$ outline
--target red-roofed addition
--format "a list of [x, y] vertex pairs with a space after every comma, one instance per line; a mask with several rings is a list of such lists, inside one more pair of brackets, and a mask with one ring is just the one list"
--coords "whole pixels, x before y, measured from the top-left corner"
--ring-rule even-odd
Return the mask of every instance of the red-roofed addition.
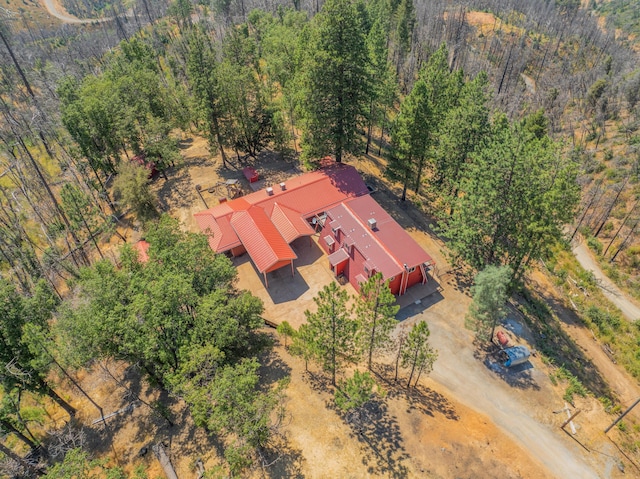
[[239, 238], [254, 262], [257, 269], [262, 273], [272, 271], [277, 264], [284, 262], [288, 265], [297, 256], [261, 208], [252, 208], [247, 211], [235, 214], [232, 219], [231, 223]]
[[[389, 280], [391, 291], [397, 295], [403, 295], [411, 285], [427, 282], [427, 268], [433, 264], [433, 260], [399, 224], [369, 195], [346, 200], [339, 205], [327, 211], [327, 221], [321, 235], [327, 235], [321, 244], [327, 251], [330, 243], [327, 238], [332, 239], [340, 249], [350, 248], [350, 260], [347, 266], [341, 271], [356, 289], [360, 290], [360, 284], [377, 272], [382, 273], [383, 279]], [[337, 254], [333, 253], [330, 258]]]
[[275, 203], [271, 215], [271, 220], [274, 224], [285, 240], [289, 244], [299, 237], [312, 235], [314, 231], [306, 220], [303, 219], [300, 213], [289, 208]]

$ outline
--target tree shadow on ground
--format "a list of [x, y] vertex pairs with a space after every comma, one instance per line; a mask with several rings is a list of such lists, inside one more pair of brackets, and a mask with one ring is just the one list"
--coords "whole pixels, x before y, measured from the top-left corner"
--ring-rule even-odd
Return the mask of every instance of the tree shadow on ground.
[[375, 374], [387, 392], [387, 396], [391, 398], [405, 398], [409, 405], [409, 410], [417, 410], [432, 417], [437, 413], [441, 414], [450, 420], [460, 420], [455, 409], [445, 396], [427, 387], [420, 384], [414, 387], [408, 388], [406, 386], [407, 382], [405, 378], [399, 377], [397, 381], [395, 379], [395, 370], [394, 366], [386, 364], [377, 364]]
[[436, 412], [443, 415], [450, 420], [459, 420], [459, 417], [450, 402], [441, 394], [427, 387], [418, 385], [406, 391], [406, 397], [411, 409], [416, 409], [425, 414], [434, 417]]
[[553, 361], [556, 366], [562, 366], [579, 379], [581, 383], [597, 397], [607, 397], [612, 398], [614, 395], [600, 372], [584, 352], [562, 328], [562, 323], [578, 327], [582, 326], [580, 319], [575, 313], [567, 308], [553, 296], [539, 289], [535, 289], [514, 296], [516, 310], [526, 323], [535, 338], [535, 345], [537, 349]]
[[377, 400], [370, 401], [360, 408], [346, 413], [336, 408], [335, 404], [332, 399], [328, 401], [327, 407], [334, 410], [351, 429], [351, 436], [357, 438], [361, 444], [362, 462], [366, 467], [369, 474], [394, 478], [404, 478], [408, 476], [408, 469], [404, 462], [410, 457], [402, 445], [403, 440], [399, 425], [395, 417], [389, 414], [387, 405], [383, 401]]
[[308, 384], [313, 390], [320, 393], [324, 393], [333, 394], [334, 389], [331, 383], [329, 376], [321, 372], [317, 373], [308, 370], [303, 373], [302, 377], [304, 382]]
[[290, 366], [284, 362], [277, 352], [272, 349], [270, 349], [261, 354], [259, 360], [260, 366], [258, 370], [258, 374], [260, 378], [260, 387], [265, 390], [270, 389], [273, 384], [290, 376], [291, 370]]
[[444, 273], [447, 277], [446, 282], [450, 285], [456, 290], [464, 294], [469, 297], [471, 297], [471, 287], [474, 283], [474, 276], [472, 272], [468, 270], [464, 269], [453, 269]]
[[167, 171], [167, 179], [159, 178], [156, 181], [157, 194], [160, 202], [160, 210], [167, 211], [179, 208], [187, 208], [192, 206], [196, 198], [196, 193], [195, 186], [192, 181], [187, 164], [176, 168], [169, 168]]
[[272, 478], [284, 478], [303, 479], [305, 476], [302, 471], [304, 459], [301, 450], [293, 448], [288, 444], [286, 440], [281, 440], [271, 445], [263, 451], [263, 460], [264, 462], [263, 471], [266, 476]]

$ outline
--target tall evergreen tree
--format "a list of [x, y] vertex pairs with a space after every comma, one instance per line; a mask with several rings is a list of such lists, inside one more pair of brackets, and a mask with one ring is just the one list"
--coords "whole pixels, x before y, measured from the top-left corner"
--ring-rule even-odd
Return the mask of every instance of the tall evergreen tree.
[[209, 145], [213, 150], [218, 149], [221, 155], [225, 168], [228, 161], [224, 148], [225, 142], [223, 135], [223, 120], [225, 116], [224, 105], [220, 93], [220, 86], [218, 80], [218, 63], [215, 52], [206, 34], [199, 27], [190, 31], [187, 64], [187, 70], [190, 86], [196, 102], [198, 111], [206, 126]]
[[393, 126], [391, 136], [391, 151], [386, 173], [390, 178], [401, 182], [403, 187], [401, 200], [405, 202], [407, 189], [411, 181], [419, 177], [418, 170], [424, 164], [430, 142], [430, 133], [425, 125], [430, 125], [431, 110], [428, 99], [428, 93], [426, 83], [420, 78], [414, 85], [411, 91], [403, 101], [400, 108], [400, 112]]
[[388, 59], [388, 47], [387, 34], [384, 23], [381, 19], [376, 19], [373, 24], [366, 39], [369, 54], [370, 62], [372, 85], [368, 117], [367, 134], [367, 138], [365, 154], [368, 154], [372, 138], [373, 126], [377, 124], [383, 129], [387, 114], [387, 110], [391, 108], [397, 96], [397, 81], [396, 76], [391, 64]]
[[559, 146], [550, 140], [545, 133], [541, 138], [538, 124], [525, 121], [511, 124], [503, 115], [494, 120], [487, 145], [472, 154], [472, 159], [465, 166], [459, 194], [454, 200], [454, 212], [445, 227], [445, 233], [455, 254], [478, 270], [488, 264], [509, 264], [515, 276], [520, 273], [522, 266], [541, 256], [562, 235], [562, 226], [571, 220], [579, 198], [579, 187], [576, 181], [577, 165], [574, 159], [562, 154]]
[[390, 334], [396, 324], [395, 316], [399, 309], [396, 300], [388, 286], [388, 282], [383, 281], [382, 273], [376, 273], [361, 285], [360, 294], [356, 301], [356, 311], [359, 332], [358, 337], [360, 347], [367, 356], [367, 366], [371, 370], [373, 355], [388, 346], [391, 341]]
[[438, 189], [449, 206], [458, 194], [465, 164], [476, 150], [482, 147], [490, 131], [490, 124], [488, 102], [490, 98], [488, 91], [488, 79], [486, 73], [482, 72], [471, 81], [465, 83], [460, 94], [460, 98], [456, 106], [445, 112], [445, 117], [440, 127], [434, 159], [434, 177], [433, 186]]
[[365, 123], [369, 108], [371, 83], [368, 65], [369, 61], [362, 24], [355, 6], [351, 0], [328, 0], [324, 5], [322, 11], [314, 19], [315, 23], [311, 39], [305, 68], [303, 112], [303, 155], [307, 160], [333, 153], [337, 161], [341, 163], [344, 153], [355, 153], [360, 151], [360, 129]]
[[356, 343], [357, 323], [351, 319], [347, 306], [348, 296], [347, 292], [339, 287], [335, 281], [323, 288], [314, 299], [317, 306], [317, 312], [304, 311], [308, 324], [308, 333], [313, 345], [312, 350], [324, 369], [332, 375], [332, 385], [336, 385], [336, 374], [344, 362], [355, 360], [358, 354]]

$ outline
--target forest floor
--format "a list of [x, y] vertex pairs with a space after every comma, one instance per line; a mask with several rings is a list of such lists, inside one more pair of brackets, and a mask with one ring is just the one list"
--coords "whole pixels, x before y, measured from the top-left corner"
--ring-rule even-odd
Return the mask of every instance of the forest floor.
[[[285, 437], [275, 443], [270, 459], [280, 458], [265, 471], [266, 477], [424, 477], [543, 478], [548, 477], [621, 478], [620, 464], [625, 464], [627, 472], [637, 473], [602, 430], [613, 420], [594, 397], [576, 398], [570, 408], [563, 399], [564, 386], [551, 383], [553, 368], [534, 355], [528, 364], [509, 370], [503, 367], [493, 354], [474, 347], [472, 333], [464, 328], [464, 319], [470, 300], [466, 278], [448, 266], [444, 253], [445, 244], [430, 230], [430, 221], [411, 204], [398, 202], [398, 193], [380, 180], [383, 163], [376, 155], [350, 161], [377, 190], [374, 197], [437, 261], [439, 290], [400, 311], [398, 330], [424, 319], [430, 324], [432, 345], [440, 352], [431, 377], [423, 377], [415, 391], [405, 389], [405, 371], [395, 383], [392, 357], [383, 358], [373, 369], [387, 396], [367, 408], [368, 420], [358, 424], [347, 421], [333, 406], [331, 385], [314, 365], [306, 373], [303, 361], [290, 355], [270, 328], [264, 331], [274, 336], [276, 347], [263, 361], [262, 376], [266, 386], [287, 375], [292, 378], [285, 395], [287, 417], [281, 431]], [[151, 479], [163, 475], [151, 452], [141, 457], [138, 451], [164, 439], [169, 445], [169, 451], [180, 478], [195, 477], [194, 463], [200, 457], [208, 469], [219, 463], [220, 444], [193, 425], [182, 402], [163, 396], [140, 380], [138, 374], [115, 365], [122, 380], [120, 388], [99, 369], [83, 377], [83, 385], [107, 412], [120, 410], [138, 396], [145, 402], [108, 420], [108, 431], [99, 424], [87, 427], [92, 451], [113, 457], [129, 471], [137, 464], [146, 464]], [[160, 208], [181, 220], [187, 230], [197, 231], [192, 214], [214, 205], [226, 191], [220, 183], [228, 179], [239, 179], [245, 193], [252, 191], [240, 172], [246, 161], [233, 160], [234, 166], [226, 170], [209, 155], [204, 139], [190, 138], [180, 142], [185, 163], [169, 172], [169, 180], [158, 178], [153, 184], [160, 196]], [[601, 369], [621, 398], [635, 397], [634, 383], [609, 360], [580, 325], [566, 317], [566, 328], [583, 340], [585, 355]], [[296, 324], [302, 320], [304, 311], [311, 303], [311, 287], [302, 301], [301, 294], [271, 305], [267, 293], [265, 304], [270, 313]], [[267, 185], [296, 172], [296, 162], [279, 159], [279, 155], [267, 154], [255, 165]], [[534, 338], [515, 309], [501, 326], [514, 343], [527, 345], [534, 351]], [[261, 296], [264, 285], [249, 261], [239, 261], [239, 285]], [[81, 411], [81, 422], [87, 425], [99, 417], [95, 408], [72, 389], [68, 395]], [[168, 406], [176, 426], [171, 427], [147, 405], [159, 399]], [[575, 418], [576, 434], [567, 433], [558, 428], [567, 417], [567, 409], [581, 413]], [[552, 285], [541, 282], [550, 296], [546, 299], [552, 302]], [[329, 276], [310, 286], [319, 289]], [[195, 184], [201, 185], [202, 199], [196, 190]], [[608, 436], [617, 439], [615, 428]], [[133, 241], [140, 233], [128, 234]], [[284, 276], [275, 281], [291, 281]]]

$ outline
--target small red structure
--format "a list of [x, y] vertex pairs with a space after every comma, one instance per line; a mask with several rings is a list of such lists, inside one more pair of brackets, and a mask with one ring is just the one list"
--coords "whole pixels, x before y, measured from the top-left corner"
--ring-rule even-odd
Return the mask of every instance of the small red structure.
[[497, 339], [500, 346], [503, 347], [507, 346], [509, 342], [508, 336], [501, 330], [497, 332]]
[[148, 262], [149, 258], [148, 252], [150, 245], [146, 240], [142, 239], [135, 244], [134, 248], [138, 254], [138, 260], [140, 263], [144, 263]]
[[155, 178], [159, 172], [156, 166], [155, 162], [146, 159], [146, 154], [142, 153], [131, 158], [131, 161], [143, 167], [148, 170], [148, 179]]
[[245, 167], [242, 171], [246, 179], [251, 183], [257, 182], [259, 180], [259, 176], [255, 168], [251, 167]]

